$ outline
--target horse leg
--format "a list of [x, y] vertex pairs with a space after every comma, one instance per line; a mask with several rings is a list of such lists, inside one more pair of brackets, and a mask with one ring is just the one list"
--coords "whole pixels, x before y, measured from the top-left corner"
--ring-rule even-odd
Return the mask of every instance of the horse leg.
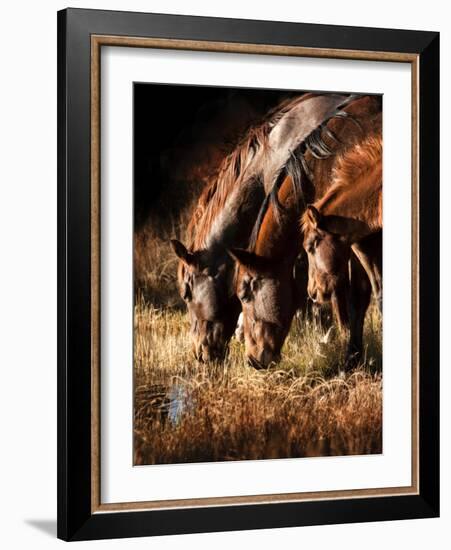
[[300, 311], [304, 315], [306, 315], [308, 311], [308, 294], [307, 290], [308, 280], [308, 262], [306, 253], [302, 250], [301, 250], [295, 261], [293, 268], [294, 296], [296, 311]]
[[331, 304], [333, 313], [338, 326], [339, 332], [343, 332], [350, 328], [350, 313], [349, 309], [350, 301], [350, 280], [348, 279], [345, 284], [340, 285], [339, 289], [331, 296]]
[[352, 253], [350, 261], [350, 277], [349, 300], [349, 320], [350, 334], [345, 365], [346, 371], [355, 367], [361, 359], [363, 348], [363, 330], [365, 317], [371, 298], [371, 284], [366, 272], [358, 259]]
[[379, 308], [382, 314], [382, 231], [380, 231], [367, 237], [358, 243], [354, 244], [352, 248], [354, 252], [359, 259], [369, 278], [373, 292], [378, 304]]

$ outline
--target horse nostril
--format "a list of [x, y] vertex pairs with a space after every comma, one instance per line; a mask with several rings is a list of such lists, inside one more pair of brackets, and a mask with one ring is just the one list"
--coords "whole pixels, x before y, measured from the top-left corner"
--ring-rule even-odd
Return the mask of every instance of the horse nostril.
[[201, 344], [196, 346], [193, 348], [195, 359], [200, 362], [204, 362], [207, 360], [205, 346]]
[[268, 368], [273, 365], [276, 365], [280, 360], [280, 354], [269, 350], [263, 350], [262, 354], [260, 358], [260, 363], [264, 368]]
[[257, 370], [260, 370], [265, 368], [256, 358], [252, 356], [248, 356], [247, 359], [247, 361], [249, 365], [250, 366]]

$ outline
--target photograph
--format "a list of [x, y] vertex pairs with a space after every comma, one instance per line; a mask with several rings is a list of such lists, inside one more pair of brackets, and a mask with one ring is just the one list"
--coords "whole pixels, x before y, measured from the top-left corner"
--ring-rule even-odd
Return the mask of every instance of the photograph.
[[66, 541], [202, 533], [429, 518], [439, 516], [439, 389], [439, 32], [386, 27], [375, 11], [372, 29], [359, 23], [359, 18], [338, 22], [308, 22], [214, 16], [67, 8], [58, 11], [58, 138], [58, 434], [58, 537]]
[[263, 89], [133, 82], [133, 94], [133, 342], [133, 466], [382, 454], [383, 450], [383, 322], [382, 309], [383, 147], [382, 140], [383, 95], [356, 91]]
[[3, 4], [1, 113], [2, 249], [2, 454], [2, 547], [8, 550], [53, 550], [67, 542], [83, 542], [82, 550], [140, 550], [272, 550], [314, 548], [334, 550], [435, 549], [451, 547], [451, 400], [446, 393], [451, 384], [451, 163], [447, 162], [451, 143], [451, 33], [446, 2], [380, 2], [371, 7], [360, 0], [311, 2], [86, 0], [23, 1]]

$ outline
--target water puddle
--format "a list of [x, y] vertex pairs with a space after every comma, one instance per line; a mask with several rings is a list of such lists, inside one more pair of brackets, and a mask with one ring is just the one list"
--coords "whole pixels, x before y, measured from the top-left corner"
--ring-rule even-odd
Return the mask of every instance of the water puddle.
[[187, 385], [178, 380], [171, 385], [161, 385], [141, 386], [136, 389], [135, 402], [135, 419], [140, 420], [153, 421], [158, 420], [163, 422], [168, 421], [174, 426], [179, 424], [184, 414], [193, 409], [193, 403], [189, 393]]
[[185, 384], [178, 382], [173, 384], [168, 394], [169, 403], [168, 408], [168, 418], [172, 425], [176, 425], [179, 423], [183, 415], [192, 408], [193, 404]]

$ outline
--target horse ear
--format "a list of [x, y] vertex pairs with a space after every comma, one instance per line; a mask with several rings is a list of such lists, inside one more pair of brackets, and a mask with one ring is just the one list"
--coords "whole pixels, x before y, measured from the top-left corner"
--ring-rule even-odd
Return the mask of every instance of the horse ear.
[[253, 262], [255, 254], [254, 254], [243, 249], [237, 248], [227, 249], [227, 252], [235, 262], [248, 268]]
[[314, 229], [318, 229], [338, 235], [347, 235], [350, 231], [350, 220], [344, 217], [332, 215], [324, 215], [313, 205], [308, 205], [306, 211], [306, 215], [310, 223]]
[[269, 259], [258, 255], [252, 252], [247, 251], [243, 249], [237, 248], [227, 249], [228, 254], [239, 264], [251, 271], [258, 272], [262, 272], [267, 271], [274, 267], [273, 262]]
[[314, 228], [317, 228], [320, 224], [323, 218], [323, 216], [322, 215], [314, 205], [310, 204], [309, 206], [308, 204], [306, 211], [306, 215], [308, 219]]
[[178, 258], [188, 265], [194, 265], [195, 261], [194, 260], [194, 255], [190, 253], [184, 245], [179, 241], [175, 239], [171, 239], [171, 245], [174, 251]]

